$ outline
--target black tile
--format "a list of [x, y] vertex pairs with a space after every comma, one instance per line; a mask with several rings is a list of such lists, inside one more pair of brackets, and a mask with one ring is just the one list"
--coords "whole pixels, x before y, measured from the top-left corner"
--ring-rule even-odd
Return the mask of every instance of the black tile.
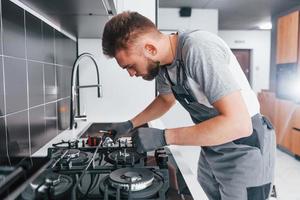
[[65, 86], [64, 97], [67, 97], [71, 95], [71, 84], [72, 68], [70, 67], [64, 67], [65, 81]]
[[29, 105], [30, 107], [42, 104], [44, 103], [44, 95], [43, 76], [43, 64], [41, 63], [28, 61], [28, 80], [29, 100]]
[[1, 116], [5, 115], [4, 102], [4, 92], [3, 79], [4, 81], [3, 76], [3, 68], [2, 59], [3, 59], [1, 55], [0, 60], [0, 116]]
[[44, 64], [44, 70], [45, 88], [45, 102], [48, 102], [53, 101], [57, 99], [57, 91], [55, 79], [56, 68], [55, 65], [52, 65]]
[[[0, 26], [0, 54], [2, 55], [3, 54], [2, 49], [2, 26]], [[2, 5], [1, 4], [2, 4], [0, 0], [0, 15], [1, 17], [2, 15]], [[1, 22], [2, 20], [2, 18], [0, 18]]]
[[31, 147], [31, 152], [32, 154], [42, 147], [42, 146], [48, 142], [45, 138], [44, 136], [45, 134], [45, 120], [44, 109], [44, 105], [38, 107], [36, 107], [29, 110], [30, 131]]
[[43, 41], [43, 50], [44, 62], [50, 63], [54, 63], [54, 29], [52, 27], [45, 23], [42, 23]]
[[27, 86], [26, 69], [26, 65], [24, 60], [17, 59], [11, 58], [4, 58], [5, 84], [6, 102], [7, 114], [10, 113], [26, 109], [27, 107]]
[[64, 76], [63, 72], [64, 72], [62, 67], [58, 66], [56, 66], [56, 77], [57, 93], [57, 98], [59, 99], [63, 97], [63, 90], [64, 80]]
[[24, 10], [8, 0], [2, 0], [2, 10], [3, 32], [3, 50], [4, 50], [3, 54], [5, 55], [14, 56], [18, 57], [25, 58], [25, 39], [24, 18]]
[[[6, 139], [5, 124], [5, 119], [6, 118], [2, 117], [0, 119], [0, 157], [4, 158], [2, 157], [5, 157], [7, 154], [6, 143]], [[1, 164], [1, 158], [0, 159], [0, 166]]]
[[59, 132], [61, 132], [66, 129], [69, 128], [70, 110], [70, 99], [68, 98], [69, 99], [65, 99], [58, 101], [58, 128]]
[[7, 125], [8, 145], [8, 152], [10, 156], [29, 156], [29, 142], [28, 121], [28, 111], [25, 111], [17, 113], [7, 116]]
[[63, 65], [65, 63], [64, 58], [63, 54], [67, 52], [64, 52], [64, 42], [66, 39], [66, 37], [61, 33], [55, 30], [55, 63], [58, 64]]
[[71, 76], [72, 70], [70, 67], [58, 66], [56, 68], [57, 85], [58, 95], [58, 99], [68, 97], [66, 96], [70, 96], [70, 95], [71, 89], [70, 91], [71, 85]]
[[32, 60], [43, 61], [43, 52], [41, 49], [43, 45], [42, 34], [42, 29], [41, 20], [39, 19], [27, 12], [25, 12], [26, 35], [27, 57], [27, 58]]
[[46, 131], [45, 138], [49, 141], [56, 136], [58, 132], [57, 129], [57, 113], [56, 115], [57, 110], [57, 106], [56, 102], [54, 103], [47, 104], [45, 105], [46, 109], [46, 115], [45, 113], [46, 124]]
[[68, 66], [73, 66], [73, 64], [76, 58], [76, 42], [75, 42], [67, 37], [63, 34], [57, 31], [55, 31], [55, 52], [56, 64], [58, 64]]
[[65, 42], [64, 48], [64, 52], [66, 52], [65, 55], [65, 61], [66, 59], [65, 65], [72, 67], [77, 56], [77, 49], [76, 42], [70, 39], [67, 39]]

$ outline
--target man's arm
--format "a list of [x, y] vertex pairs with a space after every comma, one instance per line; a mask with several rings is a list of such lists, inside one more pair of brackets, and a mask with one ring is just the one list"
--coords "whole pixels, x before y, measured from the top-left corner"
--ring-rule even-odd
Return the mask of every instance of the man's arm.
[[167, 129], [165, 132], [166, 144], [186, 145], [209, 146], [219, 145], [226, 143], [234, 140], [240, 138], [248, 136], [252, 134], [252, 126], [251, 119], [248, 112], [247, 108], [241, 95], [239, 90], [223, 97], [214, 103], [213, 106], [219, 111], [220, 115], [198, 124], [193, 126], [178, 128], [171, 129]]
[[175, 103], [175, 98], [173, 94], [171, 93], [169, 94], [165, 94], [157, 96], [151, 103], [149, 106], [147, 106], [145, 110], [144, 110], [132, 119], [131, 120], [133, 127], [136, 127], [155, 119], [156, 119], [161, 116], [169, 110]]

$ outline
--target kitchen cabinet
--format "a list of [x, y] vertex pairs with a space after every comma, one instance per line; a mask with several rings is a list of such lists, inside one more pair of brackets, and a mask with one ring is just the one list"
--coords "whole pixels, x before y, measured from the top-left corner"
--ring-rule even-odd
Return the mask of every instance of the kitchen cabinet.
[[295, 110], [294, 114], [293, 115], [292, 126], [291, 124], [292, 128], [291, 132], [292, 138], [292, 144], [291, 142], [292, 147], [292, 151], [295, 155], [300, 156], [300, 106], [298, 106]]
[[291, 150], [291, 121], [293, 113], [295, 106], [293, 102], [288, 100], [276, 99], [275, 106], [275, 119], [274, 123], [276, 134], [276, 138], [277, 144], [279, 144], [287, 149]]
[[286, 15], [278, 18], [277, 23], [277, 49], [276, 64], [295, 63], [299, 62], [298, 61], [299, 49], [299, 11], [296, 11]]
[[274, 126], [276, 135], [276, 141], [278, 145], [284, 148], [289, 151], [293, 154], [300, 156], [300, 106], [292, 101], [275, 98], [275, 94], [271, 92], [267, 91], [263, 91], [258, 94], [258, 99], [260, 103], [261, 109], [261, 113], [269, 118], [272, 122]]

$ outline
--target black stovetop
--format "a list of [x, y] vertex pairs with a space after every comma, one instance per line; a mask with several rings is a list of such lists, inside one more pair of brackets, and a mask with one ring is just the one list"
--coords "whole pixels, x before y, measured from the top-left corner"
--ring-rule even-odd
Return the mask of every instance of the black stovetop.
[[[77, 142], [63, 142], [48, 149], [48, 156], [41, 163], [37, 162], [39, 158], [31, 158], [31, 163], [38, 163], [40, 164], [32, 164], [30, 168], [25, 164], [12, 167], [3, 167], [0, 182], [2, 186], [0, 190], [3, 198], [28, 199], [101, 199], [108, 200], [139, 199], [160, 200], [167, 199], [167, 194], [169, 187], [168, 157], [162, 148], [155, 155], [155, 163], [149, 164], [147, 154], [137, 154], [135, 149], [130, 143], [126, 144], [117, 143], [104, 146], [101, 142], [95, 143], [91, 146], [81, 145]], [[18, 177], [22, 177], [26, 171], [28, 177], [18, 180], [21, 183], [14, 187], [4, 187], [4, 182], [14, 175]], [[35, 170], [42, 165], [44, 166], [44, 170]], [[15, 176], [10, 182], [14, 185]], [[30, 174], [27, 170], [31, 171]]]
[[[170, 154], [167, 149], [161, 148], [156, 151], [154, 156], [147, 156], [147, 154], [138, 154], [130, 143], [117, 143], [109, 145], [104, 145], [95, 141], [92, 146], [85, 145], [87, 141], [83, 143], [76, 141], [71, 142], [69, 141], [57, 144], [48, 149], [48, 156], [44, 158], [14, 158], [9, 160], [4, 167], [0, 167], [0, 199], [57, 199], [55, 200], [64, 199], [90, 199], [119, 200], [130, 199], [134, 200], [139, 199], [158, 200], [173, 199], [171, 200], [181, 199], [179, 188], [173, 189], [170, 185], [169, 171], [168, 167]], [[178, 170], [176, 174], [181, 175]]]

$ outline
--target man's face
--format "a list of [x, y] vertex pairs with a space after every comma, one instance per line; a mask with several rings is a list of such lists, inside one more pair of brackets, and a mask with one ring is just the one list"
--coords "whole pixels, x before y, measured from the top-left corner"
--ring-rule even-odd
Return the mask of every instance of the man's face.
[[141, 77], [145, 80], [151, 81], [152, 80], [158, 75], [159, 71], [159, 62], [158, 62], [146, 57], [144, 54], [139, 52], [127, 50], [122, 50], [118, 51], [115, 57], [118, 63], [121, 67], [121, 68], [126, 69], [131, 77], [135, 76], [137, 77]]

